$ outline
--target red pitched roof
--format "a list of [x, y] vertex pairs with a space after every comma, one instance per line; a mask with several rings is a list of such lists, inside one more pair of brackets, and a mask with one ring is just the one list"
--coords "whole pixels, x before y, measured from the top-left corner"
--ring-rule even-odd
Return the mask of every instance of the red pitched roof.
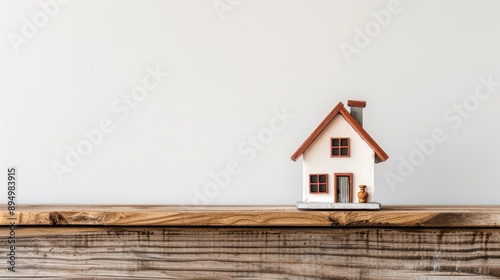
[[319, 125], [304, 142], [291, 157], [292, 160], [296, 161], [314, 141], [328, 125], [332, 121], [334, 117], [338, 114], [342, 115], [344, 118], [353, 128], [368, 145], [372, 148], [375, 153], [375, 163], [382, 162], [388, 159], [388, 156], [382, 149], [373, 139], [363, 128], [350, 114], [345, 108], [343, 103], [339, 102], [333, 109]]

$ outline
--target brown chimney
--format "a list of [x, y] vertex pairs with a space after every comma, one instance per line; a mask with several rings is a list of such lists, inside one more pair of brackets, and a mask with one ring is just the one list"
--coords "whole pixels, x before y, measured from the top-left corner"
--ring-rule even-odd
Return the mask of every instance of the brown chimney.
[[363, 108], [366, 107], [366, 102], [364, 101], [352, 100], [348, 100], [348, 106], [351, 107], [350, 112], [351, 116], [362, 126], [363, 126]]

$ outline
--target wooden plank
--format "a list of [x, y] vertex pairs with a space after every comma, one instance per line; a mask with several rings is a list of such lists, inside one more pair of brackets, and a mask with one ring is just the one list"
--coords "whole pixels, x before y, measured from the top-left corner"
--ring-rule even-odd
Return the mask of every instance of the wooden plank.
[[[272, 227], [268, 228], [248, 227], [184, 227], [180, 228], [170, 227], [50, 227], [31, 226], [17, 228], [17, 260], [15, 273], [1, 270], [0, 279], [30, 278], [49, 279], [171, 279], [175, 278], [190, 279], [230, 279], [234, 278], [255, 279], [432, 279], [447, 276], [451, 279], [495, 279], [500, 277], [500, 229], [438, 228], [431, 229], [379, 228], [338, 228]], [[0, 239], [0, 244], [6, 244], [6, 238], [3, 234]]]
[[[21, 206], [17, 208], [18, 225], [85, 225], [108, 226], [258, 226], [353, 227], [469, 227], [474, 228], [483, 227], [500, 228], [500, 206], [481, 207], [459, 206], [451, 207], [411, 206], [382, 206], [382, 210], [376, 211], [307, 211], [299, 210], [292, 206], [219, 206], [215, 207], [205, 206], [52, 206]], [[0, 215], [0, 225], [9, 225], [8, 214], [5, 210]]]

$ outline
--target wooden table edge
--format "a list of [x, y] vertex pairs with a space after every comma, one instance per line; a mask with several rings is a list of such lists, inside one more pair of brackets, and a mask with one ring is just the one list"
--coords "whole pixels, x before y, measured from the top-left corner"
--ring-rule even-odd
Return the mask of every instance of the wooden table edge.
[[500, 228], [500, 206], [382, 206], [381, 210], [371, 211], [367, 210], [357, 211], [347, 211], [299, 210], [294, 206], [279, 205], [275, 206], [204, 206], [182, 205], [18, 205], [13, 216], [9, 215], [6, 205], [1, 205], [4, 210], [0, 212], [0, 226], [8, 226], [14, 221], [17, 226], [188, 226], [203, 227], [207, 226], [226, 227], [242, 226], [249, 227], [408, 227], [451, 228], [455, 227], [476, 228]]

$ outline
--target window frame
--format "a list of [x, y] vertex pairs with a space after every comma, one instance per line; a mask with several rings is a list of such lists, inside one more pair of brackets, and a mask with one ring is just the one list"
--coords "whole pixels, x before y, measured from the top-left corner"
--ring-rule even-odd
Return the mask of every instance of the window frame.
[[[343, 157], [350, 157], [350, 138], [348, 137], [331, 137], [330, 140], [330, 155], [332, 158]], [[338, 146], [334, 146], [333, 143], [334, 140], [338, 140], [339, 144]], [[342, 149], [347, 149], [347, 155], [342, 155]], [[333, 149], [338, 149], [338, 155], [334, 155]], [[347, 145], [342, 145], [342, 140], [347, 140]]]
[[[328, 173], [324, 173], [320, 174], [309, 174], [309, 185], [308, 183], [309, 193], [312, 194], [328, 194], [329, 192], [329, 178]], [[326, 179], [324, 183], [320, 182], [320, 176], [325, 176]], [[320, 185], [325, 185], [325, 192], [321, 192], [320, 189]], [[312, 176], [317, 176], [317, 182], [312, 182]], [[315, 192], [312, 191], [312, 187], [314, 184], [317, 188], [317, 191]]]

